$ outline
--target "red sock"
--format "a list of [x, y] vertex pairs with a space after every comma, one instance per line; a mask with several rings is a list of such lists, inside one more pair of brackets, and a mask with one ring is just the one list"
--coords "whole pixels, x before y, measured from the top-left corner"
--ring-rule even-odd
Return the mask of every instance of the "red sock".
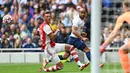
[[53, 66], [52, 66], [43, 70], [46, 72], [48, 72], [60, 70], [63, 68], [57, 66], [57, 65]]
[[71, 47], [70, 50], [70, 52], [72, 56], [76, 63], [80, 66], [82, 65], [80, 61], [79, 60], [77, 52], [76, 52], [74, 47]]

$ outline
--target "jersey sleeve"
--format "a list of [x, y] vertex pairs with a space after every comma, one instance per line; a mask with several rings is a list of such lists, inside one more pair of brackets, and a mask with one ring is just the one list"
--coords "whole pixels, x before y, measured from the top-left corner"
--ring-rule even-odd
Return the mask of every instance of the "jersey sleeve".
[[52, 31], [49, 25], [45, 25], [43, 28], [44, 31], [48, 36], [51, 32], [52, 34]]
[[72, 22], [74, 24], [72, 25], [78, 27], [79, 25], [79, 20], [75, 18], [74, 18]]

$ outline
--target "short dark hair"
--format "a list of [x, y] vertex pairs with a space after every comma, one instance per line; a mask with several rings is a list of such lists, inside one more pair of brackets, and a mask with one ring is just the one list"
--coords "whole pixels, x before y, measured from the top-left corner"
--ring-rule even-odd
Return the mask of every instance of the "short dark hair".
[[50, 14], [52, 12], [49, 10], [45, 10], [44, 15], [46, 14]]

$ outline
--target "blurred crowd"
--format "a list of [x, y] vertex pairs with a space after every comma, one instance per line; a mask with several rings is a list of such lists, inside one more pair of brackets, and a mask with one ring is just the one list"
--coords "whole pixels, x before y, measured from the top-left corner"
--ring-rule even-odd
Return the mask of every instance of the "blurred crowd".
[[[72, 20], [74, 17], [78, 15], [78, 9], [82, 7], [84, 7], [88, 13], [88, 17], [89, 17], [90, 9], [90, 4], [89, 0], [88, 1], [84, 0], [0, 0], [0, 47], [3, 48], [36, 48], [41, 46], [41, 41], [40, 39], [38, 30], [37, 30], [40, 24], [44, 21], [43, 16], [45, 10], [50, 10], [51, 12], [51, 21], [50, 25], [53, 31], [55, 31], [57, 28], [57, 24], [59, 27], [60, 31], [58, 35], [55, 40], [55, 42], [60, 43], [66, 43], [69, 36], [71, 32]], [[13, 24], [12, 24], [9, 26], [7, 26], [2, 23], [2, 19], [5, 14], [10, 14], [13, 18]], [[90, 24], [90, 20], [89, 19], [89, 23], [86, 19], [86, 22]]]
[[[108, 48], [111, 47], [118, 47], [122, 46], [125, 42], [127, 42], [130, 35], [130, 30], [129, 32], [127, 26], [126, 26], [120, 30], [121, 32], [112, 42], [109, 46]], [[107, 27], [103, 28], [101, 38], [102, 43], [104, 43], [102, 42], [106, 40], [106, 39], [112, 31], [114, 27], [113, 23], [109, 23]]]
[[[51, 21], [50, 25], [53, 31], [55, 31], [57, 28], [57, 24], [59, 27], [60, 31], [58, 35], [55, 40], [55, 42], [60, 43], [67, 43], [67, 40], [71, 32], [72, 20], [74, 17], [78, 15], [78, 10], [82, 7], [84, 7], [86, 9], [87, 15], [85, 23], [83, 32], [85, 32], [87, 33], [87, 37], [89, 40], [90, 42], [90, 28], [91, 28], [90, 24], [91, 4], [91, 0], [0, 0], [0, 48], [36, 48], [41, 47], [41, 43], [42, 44], [40, 39], [38, 30], [37, 30], [40, 24], [44, 21], [43, 16], [45, 10], [50, 10], [51, 12]], [[102, 33], [101, 39], [102, 41], [105, 40], [110, 33], [114, 26], [114, 25], [115, 24], [111, 23], [106, 27], [102, 29], [104, 29]], [[120, 34], [113, 42], [111, 46], [121, 46], [124, 42], [124, 37], [127, 37], [126, 34], [122, 33], [124, 34]], [[12, 24], [9, 26], [7, 26], [2, 23], [2, 19], [5, 14], [10, 14], [13, 18], [13, 24]], [[103, 8], [107, 8], [109, 3], [106, 1], [111, 1], [111, 0], [103, 0]], [[107, 2], [105, 4], [105, 1]]]
[[[124, 12], [122, 8], [122, 0], [102, 0], [102, 12], [101, 10], [102, 14], [102, 23], [101, 27], [102, 25], [101, 40], [102, 41], [101, 44], [105, 39], [106, 41], [106, 39], [114, 28], [116, 21], [116, 20], [120, 14], [122, 14]], [[129, 28], [130, 28], [126, 22], [124, 22], [123, 26], [120, 30], [121, 33], [115, 38], [109, 46], [110, 47], [119, 47], [123, 45], [123, 44], [129, 40], [128, 38], [130, 37], [130, 33]]]

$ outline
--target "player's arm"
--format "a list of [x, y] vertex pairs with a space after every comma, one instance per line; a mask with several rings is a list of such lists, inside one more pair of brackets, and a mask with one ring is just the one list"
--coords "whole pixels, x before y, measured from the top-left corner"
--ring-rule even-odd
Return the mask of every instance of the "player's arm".
[[59, 29], [57, 29], [53, 34], [53, 32], [48, 35], [51, 39], [55, 39], [59, 31]]
[[82, 32], [81, 34], [84, 38], [85, 36], [86, 38], [87, 34], [86, 32]]
[[83, 38], [79, 32], [78, 33], [78, 28], [80, 21], [76, 18], [74, 18], [72, 22], [73, 23], [72, 28], [72, 33], [79, 38], [83, 40]]
[[[120, 34], [120, 29], [125, 19], [125, 17], [126, 16], [122, 15], [120, 16], [119, 16], [116, 22], [116, 24], [113, 30], [110, 34], [106, 40], [100, 47], [100, 49], [105, 49], [113, 40], [116, 36]], [[106, 50], [101, 50], [101, 52], [104, 52]]]
[[83, 38], [77, 30], [78, 30], [78, 27], [74, 25], [72, 27], [72, 33], [76, 36], [81, 39], [83, 39]]
[[124, 15], [121, 15], [117, 20], [114, 30], [112, 31], [105, 42], [105, 43], [109, 43], [108, 44], [112, 42], [115, 37], [120, 34], [120, 29], [123, 23], [125, 18], [124, 19]]
[[46, 25], [43, 29], [48, 36], [52, 39], [55, 39], [59, 31], [59, 29], [58, 29], [54, 32], [52, 31], [49, 25]]

